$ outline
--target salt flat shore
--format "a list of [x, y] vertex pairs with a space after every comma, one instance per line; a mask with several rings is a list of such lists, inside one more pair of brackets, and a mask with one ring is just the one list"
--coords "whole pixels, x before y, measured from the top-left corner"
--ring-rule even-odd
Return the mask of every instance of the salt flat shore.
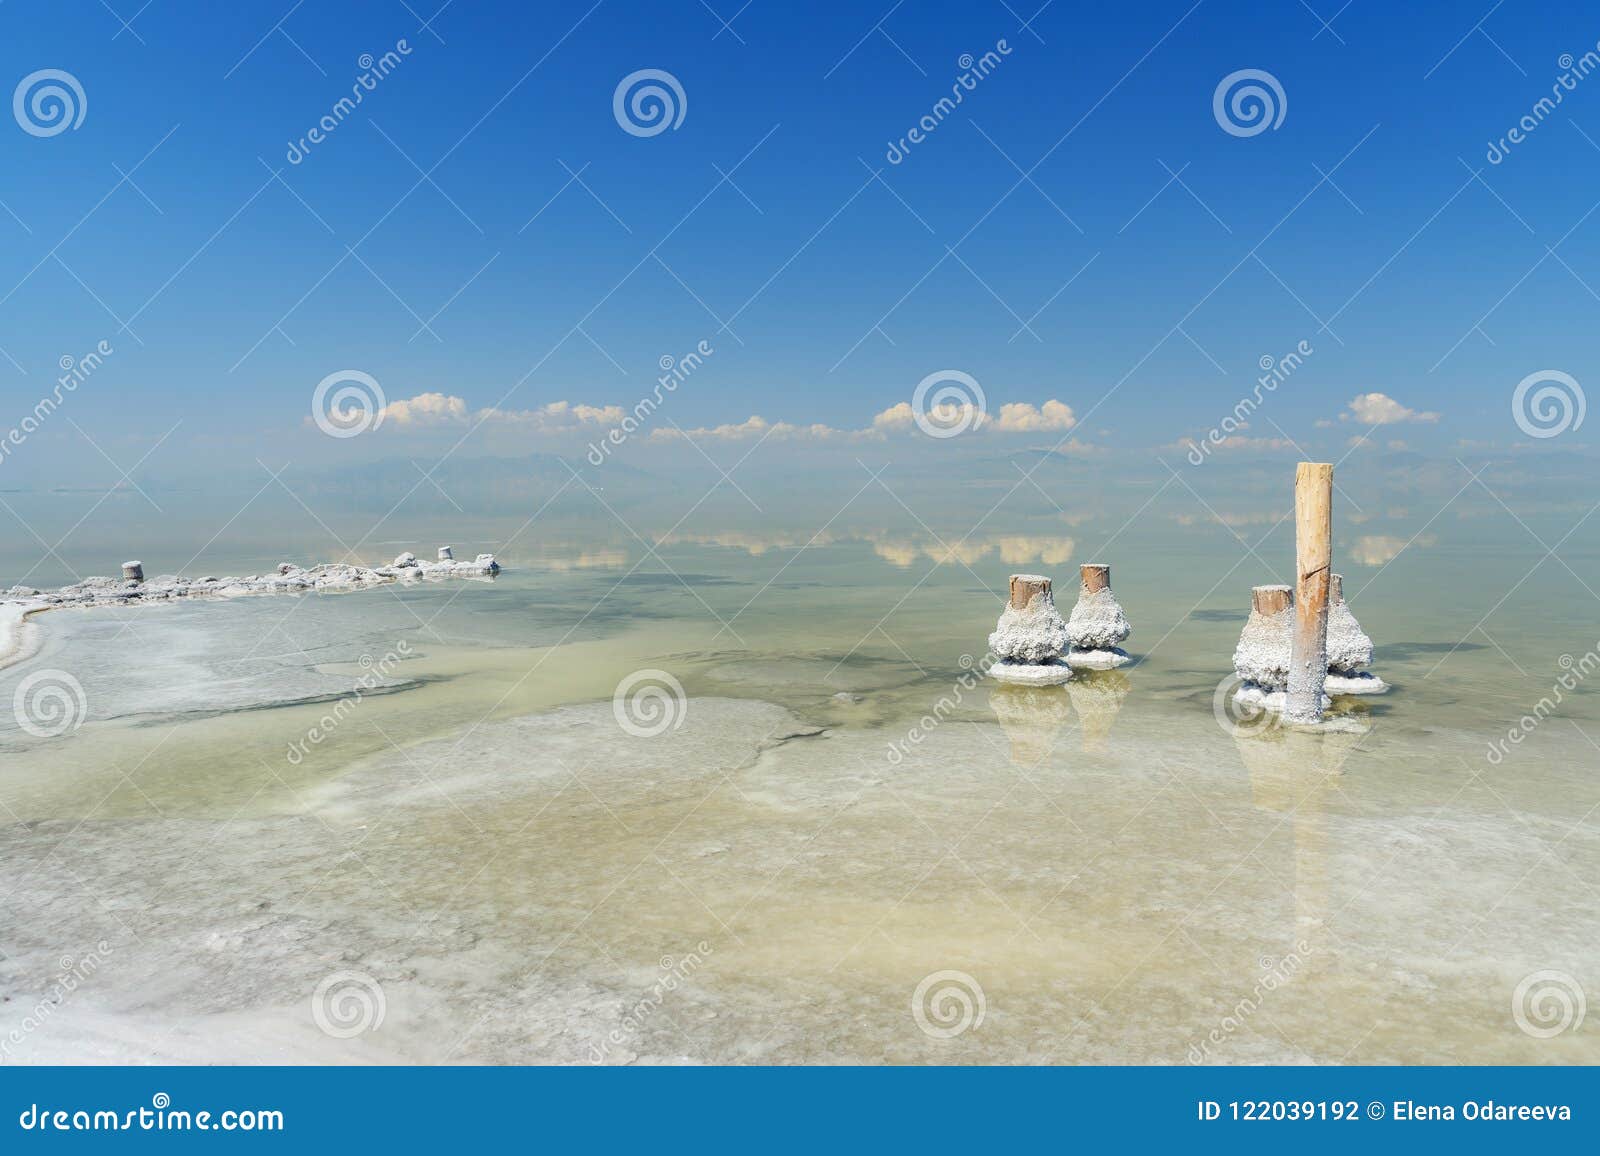
[[48, 591], [17, 585], [0, 592], [0, 669], [26, 656], [27, 616], [60, 607], [130, 606], [194, 598], [226, 598], [250, 595], [318, 592], [333, 593], [365, 589], [396, 582], [491, 577], [501, 569], [493, 554], [479, 554], [472, 561], [454, 559], [448, 546], [440, 548], [438, 561], [419, 560], [413, 553], [404, 552], [387, 565], [372, 567], [343, 563], [320, 564], [307, 568], [291, 562], [281, 562], [273, 572], [260, 575], [192, 578], [173, 574], [144, 579], [140, 562], [123, 563], [123, 577], [89, 577], [72, 584]]

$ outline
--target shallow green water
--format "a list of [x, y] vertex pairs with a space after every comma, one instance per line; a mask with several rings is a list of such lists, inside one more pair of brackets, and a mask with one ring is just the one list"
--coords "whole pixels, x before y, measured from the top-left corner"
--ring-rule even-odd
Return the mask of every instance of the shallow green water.
[[[653, 553], [616, 531], [529, 543], [497, 581], [40, 616], [40, 653], [0, 674], [0, 700], [36, 671], [69, 671], [85, 689], [86, 722], [58, 738], [38, 739], [0, 717], [2, 1028], [21, 1032], [15, 1058], [553, 1062], [1596, 1062], [1600, 1054], [1587, 1027], [1540, 1038], [1519, 1027], [1512, 1000], [1525, 976], [1556, 971], [1596, 992], [1600, 697], [1584, 682], [1497, 763], [1485, 754], [1600, 638], [1590, 593], [1552, 560], [1527, 582], [1528, 550], [1457, 526], [1384, 564], [1385, 545], [1341, 540], [1347, 592], [1393, 692], [1339, 707], [1348, 729], [1328, 735], [1227, 727], [1212, 709], [1254, 584], [1291, 548], [1283, 529], [1249, 552], [1218, 527], [1119, 532], [1114, 525], [948, 537], [902, 519], [901, 527], [680, 532]], [[1002, 690], [971, 674], [1012, 569], [1052, 572], [1069, 607], [1076, 562], [1110, 561], [1114, 587], [1134, 625], [1132, 666], [1047, 691]], [[642, 670], [667, 672], [683, 687], [631, 716], [639, 735], [618, 724], [616, 687]], [[94, 972], [40, 1019], [64, 965], [93, 955]], [[323, 1030], [332, 1008], [372, 1020], [380, 991], [383, 1022], [348, 1037]], [[330, 978], [363, 994], [335, 1007]]]

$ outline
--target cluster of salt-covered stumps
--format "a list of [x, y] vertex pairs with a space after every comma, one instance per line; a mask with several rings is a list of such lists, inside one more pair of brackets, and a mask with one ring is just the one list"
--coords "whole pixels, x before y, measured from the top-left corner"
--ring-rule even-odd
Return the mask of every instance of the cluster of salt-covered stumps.
[[493, 554], [479, 554], [473, 561], [455, 560], [450, 546], [439, 547], [437, 562], [420, 561], [410, 552], [401, 553], [390, 565], [371, 567], [338, 563], [304, 568], [293, 563], [281, 562], [274, 572], [264, 575], [191, 578], [165, 574], [146, 580], [142, 561], [123, 562], [121, 578], [91, 577], [49, 592], [17, 585], [0, 594], [0, 602], [22, 603], [39, 608], [148, 602], [193, 597], [222, 597], [252, 594], [354, 590], [399, 581], [493, 576], [500, 568]]
[[[1236, 699], [1280, 711], [1285, 703], [1295, 617], [1293, 593], [1288, 585], [1265, 585], [1252, 589], [1252, 611], [1243, 629], [1233, 659], [1236, 673], [1242, 681]], [[1365, 634], [1342, 596], [1342, 576], [1333, 574], [1330, 581], [1327, 638], [1328, 673], [1324, 687], [1324, 707], [1331, 704], [1331, 695], [1380, 694], [1389, 688], [1381, 678], [1363, 669], [1372, 662], [1373, 641]]]
[[1040, 575], [1012, 574], [1007, 605], [987, 643], [996, 659], [988, 673], [1001, 682], [1039, 686], [1068, 682], [1074, 665], [1106, 670], [1128, 661], [1128, 655], [1117, 646], [1131, 634], [1131, 626], [1109, 587], [1109, 565], [1091, 564], [1081, 567], [1080, 597], [1068, 620], [1063, 620], [1054, 603], [1052, 578]]

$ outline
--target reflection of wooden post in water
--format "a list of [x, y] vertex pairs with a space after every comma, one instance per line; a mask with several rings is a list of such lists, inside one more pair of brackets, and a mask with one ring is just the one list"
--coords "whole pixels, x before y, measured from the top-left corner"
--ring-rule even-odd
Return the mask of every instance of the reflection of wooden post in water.
[[1264, 810], [1289, 813], [1293, 836], [1293, 925], [1282, 931], [1286, 954], [1303, 939], [1315, 953], [1329, 946], [1324, 929], [1331, 907], [1329, 891], [1329, 852], [1324, 800], [1335, 785], [1334, 777], [1362, 742], [1361, 733], [1340, 731], [1314, 731], [1291, 728], [1275, 728], [1236, 734], [1234, 742], [1250, 778], [1253, 804]]
[[1057, 742], [1059, 733], [1072, 716], [1072, 701], [1060, 686], [1030, 686], [999, 684], [989, 691], [989, 702], [1010, 742], [1010, 759], [1015, 766], [1028, 769], [1039, 766], [1049, 757]]
[[1295, 491], [1296, 555], [1295, 621], [1284, 720], [1295, 723], [1315, 723], [1321, 720], [1323, 692], [1327, 674], [1326, 643], [1331, 565], [1331, 506], [1333, 465], [1326, 463], [1301, 462], [1297, 467]]
[[1065, 688], [1079, 717], [1082, 749], [1090, 753], [1106, 750], [1109, 732], [1132, 686], [1128, 676], [1120, 671], [1078, 671]]

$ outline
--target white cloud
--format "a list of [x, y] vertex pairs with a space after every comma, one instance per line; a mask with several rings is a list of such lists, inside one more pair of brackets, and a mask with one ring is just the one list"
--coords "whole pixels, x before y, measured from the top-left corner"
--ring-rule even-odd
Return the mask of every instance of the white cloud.
[[1001, 405], [998, 419], [993, 422], [993, 428], [998, 432], [1021, 432], [1066, 431], [1072, 429], [1078, 422], [1070, 406], [1052, 398], [1037, 408], [1029, 403], [1009, 403]]
[[386, 422], [402, 426], [416, 426], [457, 423], [468, 421], [468, 411], [465, 401], [461, 398], [430, 391], [409, 399], [398, 400], [390, 403], [383, 409], [382, 418]]
[[463, 398], [438, 392], [427, 392], [408, 399], [397, 400], [388, 404], [383, 411], [383, 419], [386, 424], [409, 428], [449, 425], [493, 423], [529, 426], [539, 432], [559, 432], [591, 427], [615, 426], [623, 420], [626, 412], [619, 406], [598, 407], [559, 401], [531, 410], [507, 410], [491, 407], [471, 412]]
[[1353, 420], [1369, 425], [1382, 425], [1411, 422], [1434, 423], [1442, 416], [1436, 412], [1418, 412], [1379, 392], [1371, 392], [1358, 395], [1349, 402], [1349, 411], [1341, 416], [1341, 420]]
[[[515, 425], [546, 433], [621, 426], [629, 412], [619, 405], [596, 406], [559, 400], [530, 410], [511, 410], [492, 407], [471, 411], [463, 398], [438, 392], [428, 392], [389, 403], [382, 412], [385, 423], [399, 428], [416, 429], [447, 425], [484, 424]], [[771, 421], [755, 414], [741, 422], [682, 430], [669, 425], [659, 426], [650, 432], [651, 439], [665, 441], [685, 437], [731, 441], [761, 439], [821, 441], [840, 439], [881, 439], [890, 434], [915, 430], [915, 416], [909, 402], [901, 402], [875, 415], [867, 428], [842, 429], [823, 423], [801, 424]], [[1003, 404], [997, 414], [977, 414], [968, 406], [948, 405], [940, 408], [935, 419], [944, 427], [959, 424], [1003, 434], [1066, 432], [1078, 424], [1071, 407], [1053, 398], [1037, 406], [1024, 402]], [[1079, 449], [1087, 453], [1094, 448], [1073, 443]]]

